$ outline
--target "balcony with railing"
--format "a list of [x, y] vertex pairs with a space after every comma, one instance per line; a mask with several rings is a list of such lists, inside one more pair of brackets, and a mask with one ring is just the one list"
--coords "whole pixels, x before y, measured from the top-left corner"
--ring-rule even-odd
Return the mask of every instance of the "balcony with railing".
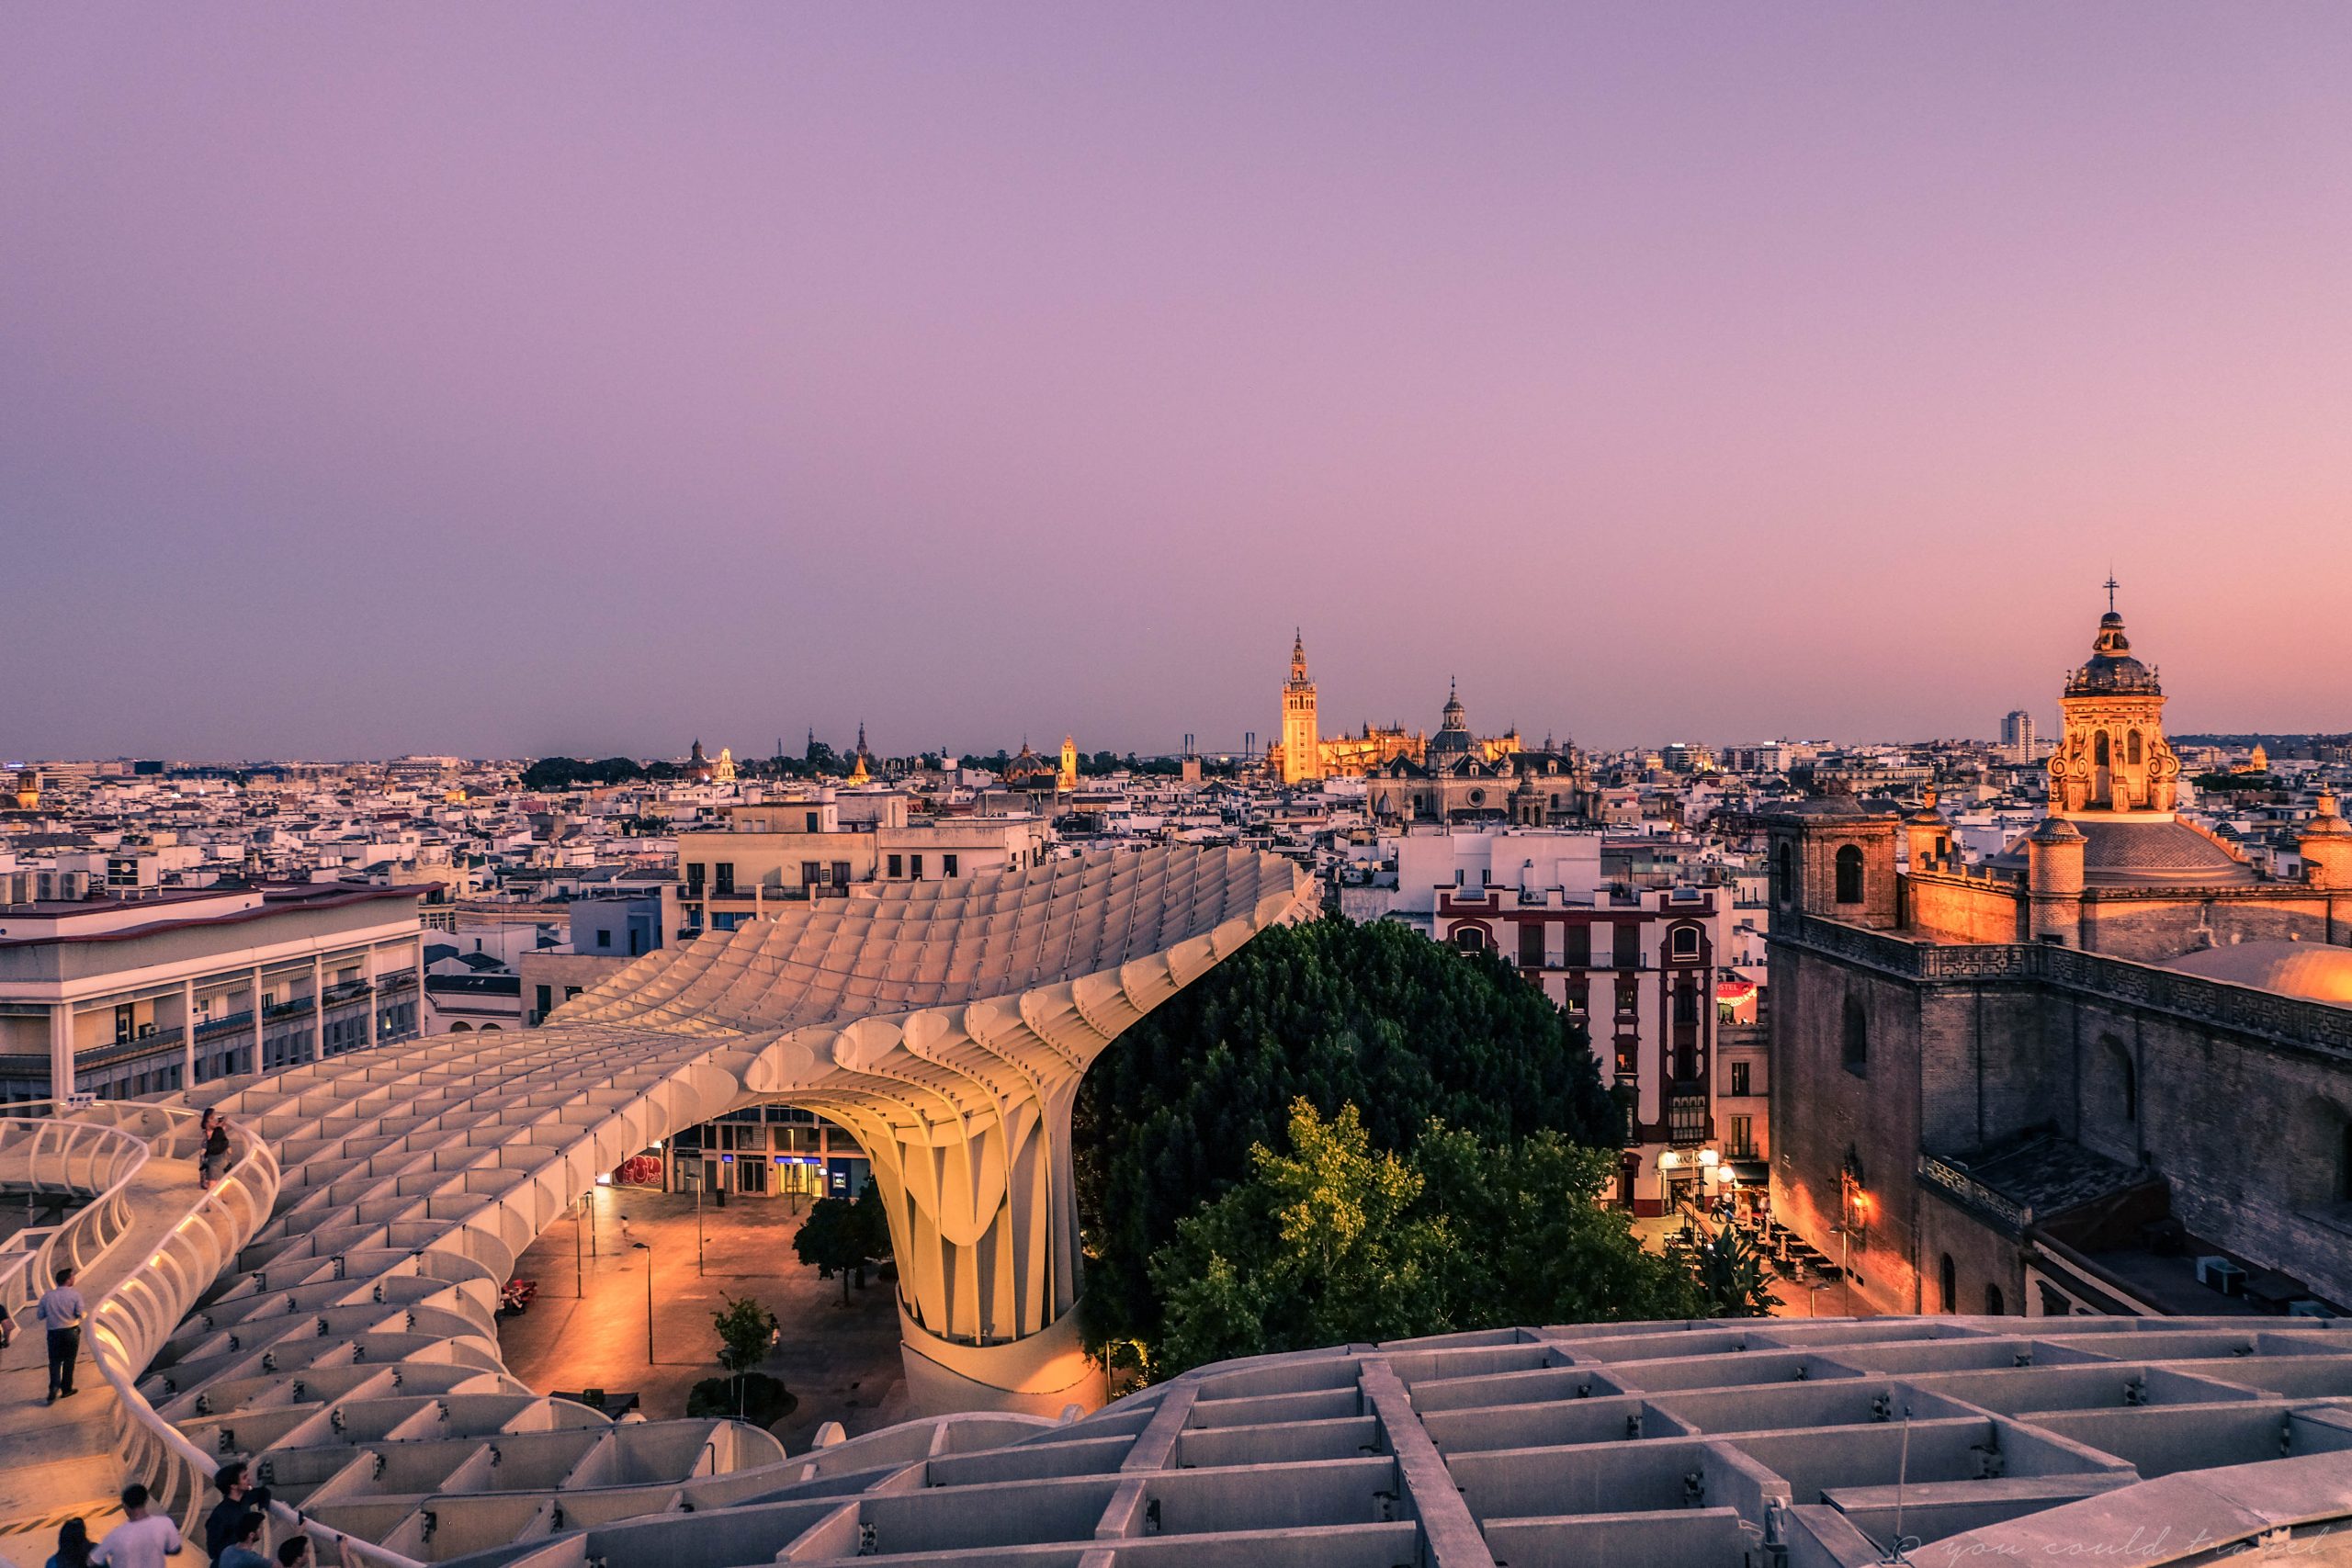
[[1692, 1088], [1671, 1088], [1667, 1098], [1667, 1122], [1669, 1145], [1678, 1148], [1697, 1146], [1706, 1142], [1708, 1134], [1710, 1102], [1704, 1085]]

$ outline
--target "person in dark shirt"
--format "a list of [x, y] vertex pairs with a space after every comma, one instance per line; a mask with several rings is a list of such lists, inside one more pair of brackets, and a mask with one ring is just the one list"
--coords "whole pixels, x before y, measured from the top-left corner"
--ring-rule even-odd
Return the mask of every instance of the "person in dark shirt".
[[65, 1520], [60, 1530], [56, 1551], [47, 1561], [47, 1568], [90, 1568], [92, 1544], [85, 1519], [79, 1516]]
[[231, 1146], [226, 1120], [215, 1120], [206, 1136], [199, 1165], [200, 1189], [208, 1190], [226, 1171]]
[[266, 1513], [270, 1500], [267, 1491], [251, 1486], [246, 1461], [232, 1460], [222, 1463], [215, 1472], [214, 1483], [221, 1498], [209, 1512], [204, 1522], [204, 1542], [207, 1554], [217, 1565], [235, 1539], [234, 1532], [247, 1513]]

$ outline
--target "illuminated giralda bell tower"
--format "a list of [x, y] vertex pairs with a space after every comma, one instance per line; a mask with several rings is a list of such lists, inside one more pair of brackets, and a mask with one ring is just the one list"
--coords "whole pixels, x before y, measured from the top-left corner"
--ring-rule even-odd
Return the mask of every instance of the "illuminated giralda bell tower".
[[1320, 778], [1321, 753], [1317, 725], [1317, 689], [1308, 673], [1302, 630], [1295, 635], [1289, 678], [1283, 686], [1281, 782], [1289, 785]]

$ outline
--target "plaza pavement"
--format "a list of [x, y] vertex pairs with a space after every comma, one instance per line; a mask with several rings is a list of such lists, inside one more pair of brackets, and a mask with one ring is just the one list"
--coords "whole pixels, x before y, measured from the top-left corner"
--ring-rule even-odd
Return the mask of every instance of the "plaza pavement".
[[[866, 1288], [842, 1307], [840, 1280], [821, 1280], [793, 1254], [792, 1244], [808, 1201], [733, 1196], [724, 1209], [707, 1200], [703, 1213], [705, 1271], [697, 1277], [695, 1200], [689, 1195], [599, 1186], [594, 1195], [594, 1256], [588, 1256], [588, 1220], [560, 1220], [522, 1256], [515, 1275], [537, 1280], [539, 1293], [526, 1314], [501, 1319], [501, 1349], [510, 1371], [536, 1392], [638, 1392], [650, 1420], [682, 1416], [693, 1383], [722, 1374], [712, 1317], [725, 1296], [755, 1297], [781, 1321], [781, 1341], [762, 1370], [781, 1379], [800, 1402], [794, 1412], [772, 1428], [792, 1453], [806, 1451], [822, 1422], [838, 1419], [851, 1437], [904, 1419], [908, 1412], [894, 1288], [868, 1269]], [[653, 1259], [653, 1365], [647, 1360], [646, 1255], [630, 1242], [650, 1242]], [[585, 1292], [575, 1287], [575, 1227]]]

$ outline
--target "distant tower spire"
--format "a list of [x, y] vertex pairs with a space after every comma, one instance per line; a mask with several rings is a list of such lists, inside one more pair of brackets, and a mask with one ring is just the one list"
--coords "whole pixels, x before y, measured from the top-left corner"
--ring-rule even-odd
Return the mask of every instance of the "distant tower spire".
[[2111, 567], [2109, 576], [2103, 585], [2107, 591], [2109, 603], [2109, 609], [2110, 614], [2116, 613], [2116, 594], [2119, 585], [2113, 575]]
[[1279, 779], [1287, 785], [1320, 779], [1324, 773], [1318, 722], [1317, 693], [1309, 672], [1303, 644], [1303, 627], [1296, 627], [1288, 681], [1283, 688]]

